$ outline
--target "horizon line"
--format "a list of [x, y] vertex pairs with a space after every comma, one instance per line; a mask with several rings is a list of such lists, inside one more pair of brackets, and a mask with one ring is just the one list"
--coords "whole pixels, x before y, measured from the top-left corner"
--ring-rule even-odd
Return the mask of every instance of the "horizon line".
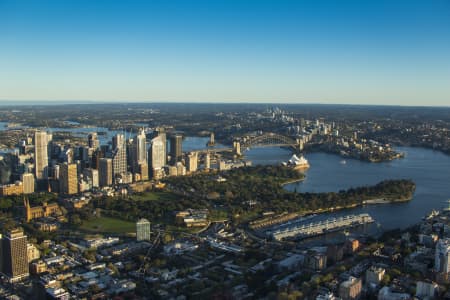
[[[248, 105], [313, 105], [324, 106], [328, 105], [345, 106], [367, 106], [378, 107], [382, 106], [395, 107], [414, 107], [421, 108], [419, 107], [436, 108], [450, 108], [450, 105], [417, 105], [395, 104], [380, 104], [358, 103], [349, 103], [341, 102], [343, 103], [311, 102], [271, 102], [269, 101], [255, 102], [223, 101], [183, 100], [131, 100], [133, 101], [125, 100], [91, 100], [93, 99], [85, 100], [71, 100], [67, 99], [61, 100], [42, 100], [38, 99], [28, 100], [23, 99], [19, 100], [4, 99], [0, 99], [0, 106], [10, 106], [57, 105], [61, 106], [79, 104], [206, 104], [212, 105], [216, 104], [227, 105], [237, 104]], [[15, 101], [15, 103], [11, 103], [11, 101]], [[41, 102], [39, 103], [32, 103], [34, 102]]]

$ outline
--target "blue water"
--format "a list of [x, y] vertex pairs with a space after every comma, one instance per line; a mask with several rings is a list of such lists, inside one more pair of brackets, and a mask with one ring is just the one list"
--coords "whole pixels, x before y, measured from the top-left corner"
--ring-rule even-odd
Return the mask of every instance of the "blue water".
[[[396, 150], [406, 153], [405, 158], [383, 163], [372, 163], [351, 159], [346, 159], [346, 164], [342, 163], [343, 159], [337, 155], [322, 153], [313, 153], [305, 155], [311, 166], [306, 172], [306, 179], [302, 182], [287, 185], [286, 189], [292, 191], [296, 190], [300, 192], [323, 192], [336, 191], [366, 185], [372, 185], [386, 179], [412, 179], [416, 184], [416, 190], [412, 201], [407, 203], [372, 205], [339, 212], [330, 215], [334, 216], [352, 213], [369, 213], [384, 229], [405, 228], [418, 222], [422, 217], [433, 209], [441, 209], [447, 205], [446, 201], [450, 199], [450, 157], [440, 152], [421, 148], [400, 147]], [[288, 150], [277, 148], [255, 148], [246, 152], [246, 157], [256, 164], [275, 164], [286, 160], [292, 155]]]
[[[111, 142], [113, 137], [114, 136], [119, 133], [124, 133], [128, 139], [136, 134], [134, 133], [130, 133], [119, 130], [109, 130], [108, 128], [100, 127], [77, 127], [75, 128], [49, 128], [45, 130], [52, 133], [59, 132], [70, 132], [74, 137], [83, 138], [87, 138], [88, 134], [92, 132], [97, 132], [99, 141], [101, 145], [105, 145]], [[209, 141], [209, 137], [188, 136], [183, 139], [183, 151], [187, 152], [196, 150], [200, 150], [210, 148], [221, 148], [225, 147], [223, 144], [217, 143], [212, 147], [207, 147], [207, 142]], [[8, 122], [0, 122], [0, 131], [8, 130], [7, 129]], [[68, 121], [66, 122], [73, 125], [77, 125], [80, 123]], [[135, 123], [137, 124], [146, 125], [143, 123]], [[170, 147], [170, 140], [167, 146]]]
[[[305, 155], [311, 166], [306, 172], [306, 178], [303, 182], [287, 185], [286, 189], [293, 191], [306, 192], [320, 192], [337, 191], [348, 188], [375, 184], [382, 180], [399, 178], [412, 179], [416, 184], [416, 190], [413, 200], [407, 203], [389, 204], [367, 206], [330, 214], [331, 217], [351, 213], [358, 213], [367, 212], [386, 229], [403, 228], [418, 222], [424, 215], [434, 209], [440, 209], [447, 205], [446, 201], [450, 199], [450, 157], [440, 152], [421, 148], [399, 147], [398, 151], [405, 152], [405, 158], [383, 163], [370, 163], [346, 158], [346, 164], [342, 163], [343, 159], [337, 155], [322, 153], [313, 153]], [[292, 155], [289, 150], [280, 148], [253, 148], [245, 152], [246, 158], [251, 160], [254, 165], [261, 164], [278, 164], [289, 159]], [[92, 127], [85, 127], [81, 128], [50, 128], [50, 132], [63, 131], [68, 131], [79, 137], [86, 137], [89, 132], [105, 132], [105, 135], [98, 135], [102, 145], [110, 142], [113, 136], [122, 131], [111, 131], [106, 128]], [[183, 151], [189, 151], [207, 148], [208, 137], [186, 137], [183, 141]], [[6, 129], [7, 122], [0, 122], [0, 131]], [[220, 143], [215, 147], [224, 147]]]

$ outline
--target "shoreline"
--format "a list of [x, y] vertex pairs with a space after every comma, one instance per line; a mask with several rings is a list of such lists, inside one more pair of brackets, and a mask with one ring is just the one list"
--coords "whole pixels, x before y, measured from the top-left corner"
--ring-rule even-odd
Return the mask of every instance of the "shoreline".
[[407, 197], [409, 198], [401, 199], [397, 199], [391, 200], [384, 198], [369, 199], [367, 200], [362, 201], [362, 205], [371, 205], [382, 204], [401, 203], [412, 201], [413, 197]]
[[[399, 199], [395, 200], [385, 200], [382, 198], [364, 200], [359, 204], [354, 204], [347, 206], [337, 207], [324, 209], [320, 209], [318, 210], [305, 212], [303, 213], [304, 215], [311, 214], [320, 214], [333, 212], [342, 210], [347, 209], [351, 209], [359, 207], [366, 205], [385, 204], [403, 203], [411, 201], [414, 197], [411, 197], [404, 200]], [[383, 200], [383, 203], [378, 201]], [[365, 202], [369, 201], [369, 203]]]
[[301, 182], [305, 180], [305, 177], [302, 178], [289, 180], [282, 183], [281, 184], [282, 187], [284, 187], [284, 186], [292, 183]]

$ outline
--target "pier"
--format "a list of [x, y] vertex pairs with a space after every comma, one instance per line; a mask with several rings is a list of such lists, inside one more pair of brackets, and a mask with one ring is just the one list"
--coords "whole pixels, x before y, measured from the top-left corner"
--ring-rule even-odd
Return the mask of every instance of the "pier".
[[363, 213], [365, 214], [352, 215], [336, 218], [330, 218], [322, 221], [312, 222], [304, 224], [300, 224], [281, 229], [277, 229], [273, 231], [266, 233], [272, 236], [275, 240], [280, 240], [284, 238], [293, 237], [303, 238], [315, 236], [351, 227], [365, 224], [375, 222], [369, 214]]

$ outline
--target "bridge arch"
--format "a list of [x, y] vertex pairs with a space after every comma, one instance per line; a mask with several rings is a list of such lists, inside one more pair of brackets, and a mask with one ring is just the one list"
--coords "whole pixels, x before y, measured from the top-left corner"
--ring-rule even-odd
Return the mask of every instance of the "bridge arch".
[[282, 135], [274, 133], [267, 133], [252, 137], [243, 141], [241, 141], [241, 145], [244, 149], [254, 147], [274, 147], [278, 146], [282, 147], [285, 146], [289, 146], [294, 148], [298, 148], [298, 142], [292, 138]]

